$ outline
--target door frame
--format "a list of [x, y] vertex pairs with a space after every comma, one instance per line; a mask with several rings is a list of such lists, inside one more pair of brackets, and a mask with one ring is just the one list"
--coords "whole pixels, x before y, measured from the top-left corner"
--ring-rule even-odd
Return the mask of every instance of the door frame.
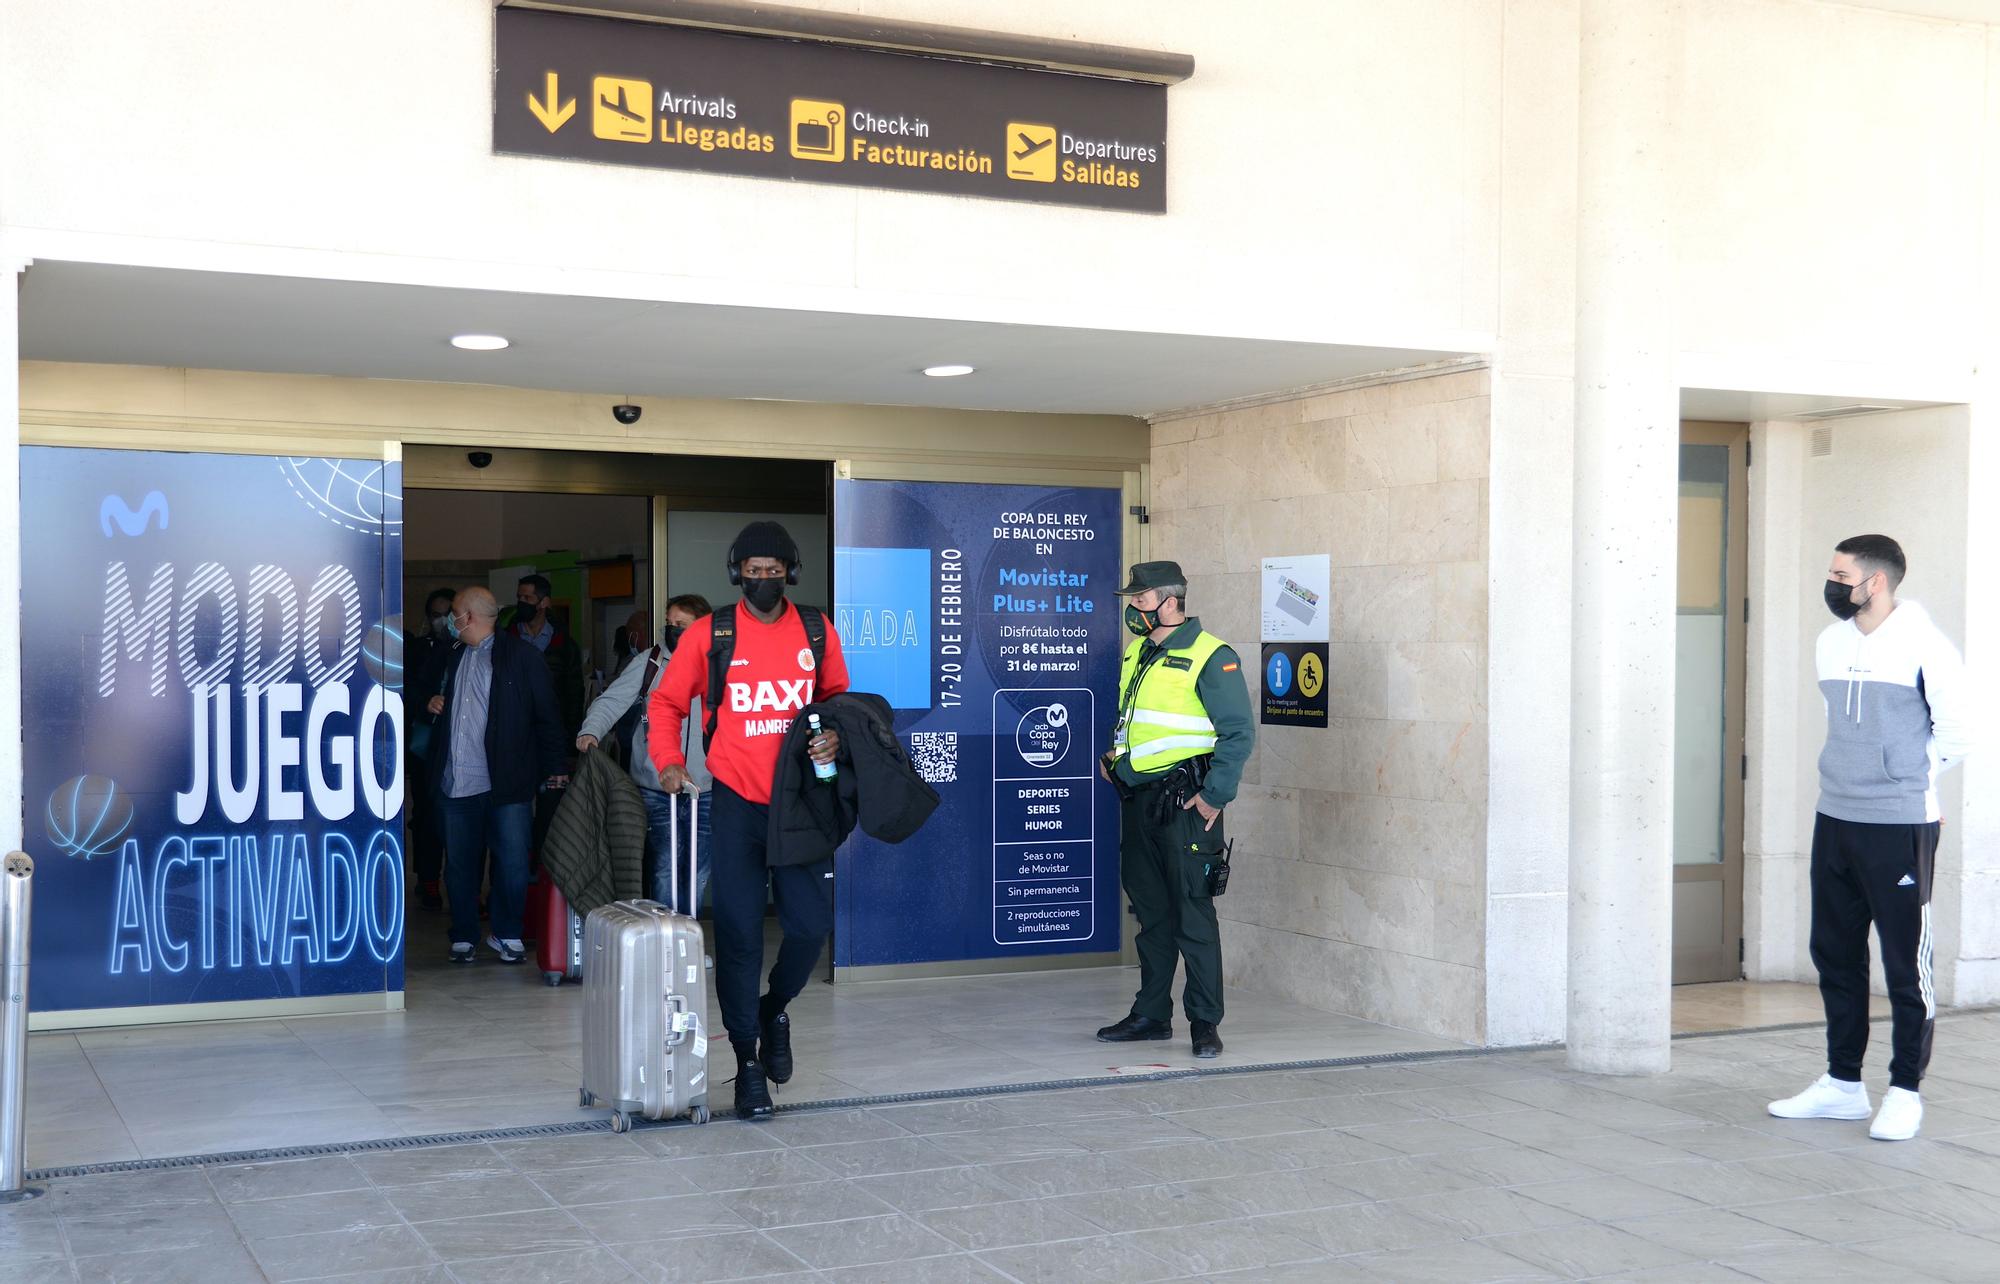
[[[1719, 945], [1714, 950], [1673, 950], [1673, 984], [1739, 980], [1744, 973], [1745, 785], [1747, 775], [1746, 702], [1747, 685], [1749, 496], [1748, 481], [1750, 430], [1748, 424], [1684, 421], [1680, 426], [1679, 444], [1728, 447], [1730, 465], [1725, 510], [1724, 608], [1725, 634], [1723, 759], [1724, 766], [1722, 860], [1716, 864], [1674, 865], [1673, 884], [1719, 881], [1723, 884], [1723, 919]], [[1739, 772], [1729, 773], [1725, 767], [1732, 756], [1739, 760]]]

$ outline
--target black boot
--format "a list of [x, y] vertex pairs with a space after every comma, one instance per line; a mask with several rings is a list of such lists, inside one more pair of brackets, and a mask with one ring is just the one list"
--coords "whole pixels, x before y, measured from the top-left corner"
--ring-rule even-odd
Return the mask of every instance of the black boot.
[[781, 1009], [773, 1012], [767, 998], [761, 1006], [761, 1041], [759, 1049], [759, 1059], [763, 1064], [771, 1083], [782, 1085], [789, 1082], [794, 1073], [794, 1059], [791, 1046], [791, 1027], [788, 1015]]
[[1153, 1020], [1133, 1013], [1116, 1024], [1099, 1029], [1096, 1034], [1097, 1041], [1107, 1042], [1124, 1042], [1165, 1040], [1171, 1037], [1172, 1027], [1170, 1022]]
[[739, 1062], [735, 1083], [735, 1109], [738, 1119], [747, 1120], [771, 1117], [776, 1110], [770, 1093], [764, 1066], [756, 1060]]
[[1199, 1059], [1213, 1059], [1223, 1051], [1223, 1044], [1215, 1024], [1208, 1022], [1191, 1022], [1192, 1047], [1193, 1055]]

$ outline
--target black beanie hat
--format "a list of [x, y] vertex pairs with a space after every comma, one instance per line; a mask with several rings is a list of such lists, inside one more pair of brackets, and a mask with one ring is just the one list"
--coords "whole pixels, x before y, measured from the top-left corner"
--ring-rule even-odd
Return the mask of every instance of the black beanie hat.
[[730, 570], [736, 570], [744, 560], [756, 557], [769, 557], [782, 561], [789, 569], [799, 566], [800, 557], [797, 545], [786, 529], [779, 522], [763, 520], [750, 523], [739, 533], [730, 550]]

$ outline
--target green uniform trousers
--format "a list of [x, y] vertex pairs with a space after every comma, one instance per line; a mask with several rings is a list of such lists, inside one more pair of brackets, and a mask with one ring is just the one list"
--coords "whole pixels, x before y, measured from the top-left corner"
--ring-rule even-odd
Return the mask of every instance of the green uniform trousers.
[[1209, 832], [1195, 809], [1180, 810], [1163, 826], [1147, 817], [1157, 797], [1156, 788], [1142, 788], [1122, 806], [1121, 880], [1140, 924], [1135, 941], [1142, 979], [1132, 1010], [1138, 1016], [1163, 1022], [1172, 1019], [1171, 989], [1177, 963], [1184, 959], [1187, 973], [1182, 1005], [1188, 1020], [1220, 1024], [1223, 1017], [1222, 962], [1216, 909], [1208, 891], [1206, 867], [1222, 836], [1222, 820]]

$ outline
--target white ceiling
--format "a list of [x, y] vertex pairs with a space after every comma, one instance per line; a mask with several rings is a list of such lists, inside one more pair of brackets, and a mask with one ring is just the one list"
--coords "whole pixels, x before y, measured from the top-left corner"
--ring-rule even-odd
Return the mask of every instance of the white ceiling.
[[1886, 409], [1913, 409], [1941, 404], [1933, 401], [1917, 401], [1855, 396], [1834, 396], [1713, 389], [1683, 388], [1680, 395], [1680, 411], [1682, 419], [1740, 423], [1795, 419], [1803, 414], [1864, 405]]
[[[921, 319], [467, 290], [131, 267], [42, 260], [23, 277], [20, 339], [23, 358], [492, 384], [615, 395], [769, 399], [1053, 412], [1144, 414], [1321, 384], [1461, 356], [1453, 352]], [[469, 353], [450, 348], [449, 336], [468, 332], [499, 333], [514, 341], [503, 353]], [[947, 363], [975, 364], [977, 373], [957, 379], [925, 378], [922, 367]]]

